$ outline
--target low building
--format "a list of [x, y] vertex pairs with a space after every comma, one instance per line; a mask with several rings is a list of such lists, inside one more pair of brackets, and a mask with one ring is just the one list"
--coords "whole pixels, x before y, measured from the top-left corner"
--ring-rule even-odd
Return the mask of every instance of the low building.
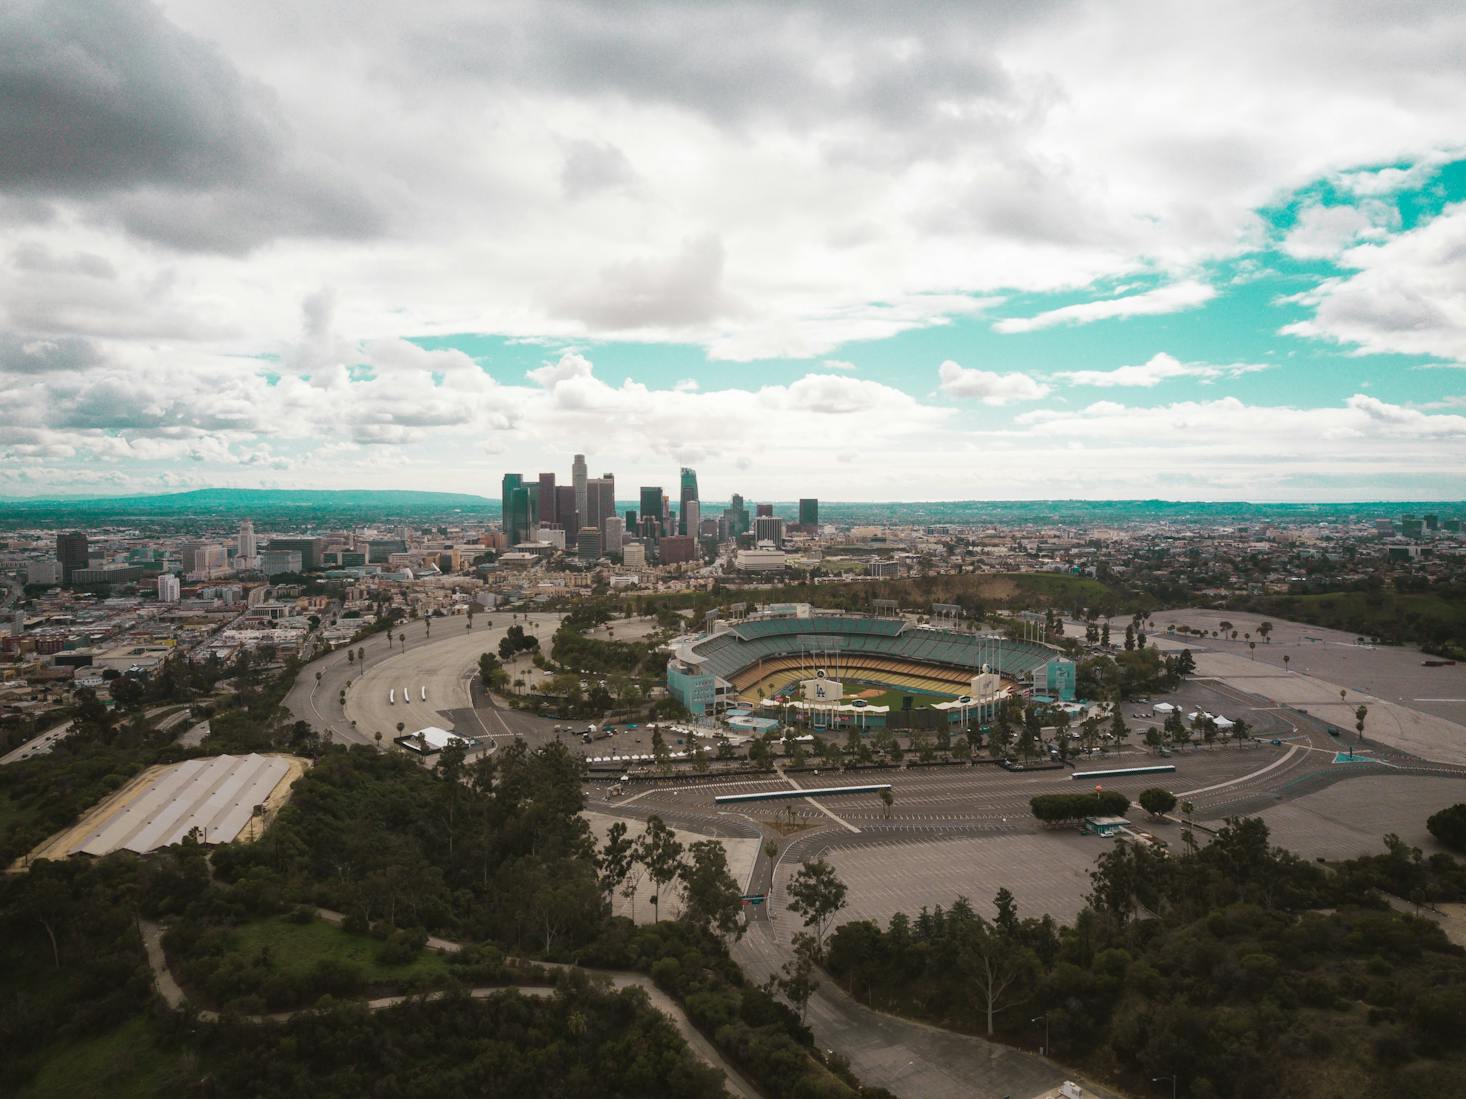
[[737, 571], [749, 573], [762, 573], [782, 571], [787, 567], [787, 555], [782, 550], [774, 549], [758, 548], [738, 550], [735, 555], [734, 566]]

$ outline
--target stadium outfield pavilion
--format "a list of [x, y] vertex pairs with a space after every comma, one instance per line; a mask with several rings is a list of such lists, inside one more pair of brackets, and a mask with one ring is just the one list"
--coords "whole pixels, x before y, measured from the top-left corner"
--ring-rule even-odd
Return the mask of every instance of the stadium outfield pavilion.
[[[816, 611], [799, 603], [741, 621], [717, 623], [712, 632], [687, 636], [675, 643], [667, 671], [667, 688], [694, 716], [780, 713], [819, 727], [877, 727], [910, 723], [912, 714], [891, 718], [891, 707], [873, 704], [858, 695], [900, 695], [904, 712], [916, 701], [926, 711], [921, 724], [945, 721], [955, 724], [986, 717], [986, 710], [1011, 691], [1025, 691], [1063, 703], [1074, 700], [1075, 665], [1054, 648], [1041, 643], [909, 623], [904, 620]], [[866, 689], [856, 694], [846, 694], [846, 684]], [[765, 722], [752, 718], [753, 728]]]

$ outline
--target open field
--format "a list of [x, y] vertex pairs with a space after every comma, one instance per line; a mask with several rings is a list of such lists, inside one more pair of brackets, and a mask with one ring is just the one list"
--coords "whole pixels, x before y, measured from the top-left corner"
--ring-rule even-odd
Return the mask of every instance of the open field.
[[448, 975], [449, 970], [444, 954], [424, 949], [412, 961], [402, 965], [384, 965], [376, 959], [383, 943], [370, 936], [352, 933], [319, 919], [302, 925], [281, 916], [243, 924], [232, 930], [236, 954], [248, 957], [267, 949], [273, 969], [290, 976], [304, 977], [320, 962], [327, 959], [349, 965], [359, 970], [368, 982], [405, 982]]
[[1406, 592], [1383, 590], [1376, 592], [1341, 592], [1305, 595], [1254, 596], [1239, 602], [1248, 609], [1237, 614], [1274, 616], [1394, 642], [1407, 641], [1422, 643], [1454, 641], [1458, 646], [1466, 646], [1466, 594], [1460, 591]]

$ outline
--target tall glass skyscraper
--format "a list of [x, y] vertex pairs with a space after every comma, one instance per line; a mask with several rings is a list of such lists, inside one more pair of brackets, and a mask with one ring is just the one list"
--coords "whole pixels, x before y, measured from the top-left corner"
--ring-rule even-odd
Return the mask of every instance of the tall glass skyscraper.
[[661, 486], [642, 486], [640, 490], [639, 509], [639, 516], [643, 531], [647, 530], [645, 525], [650, 521], [656, 524], [658, 536], [662, 533], [660, 529], [663, 510], [663, 491]]
[[512, 497], [514, 490], [522, 486], [523, 479], [521, 474], [513, 473], [507, 473], [503, 475], [501, 489], [501, 523], [506, 535], [510, 535], [511, 544], [515, 541], [511, 533], [511, 523]]
[[679, 527], [679, 533], [688, 534], [687, 524], [688, 502], [700, 499], [698, 491], [697, 477], [695, 470], [684, 466], [680, 472]]

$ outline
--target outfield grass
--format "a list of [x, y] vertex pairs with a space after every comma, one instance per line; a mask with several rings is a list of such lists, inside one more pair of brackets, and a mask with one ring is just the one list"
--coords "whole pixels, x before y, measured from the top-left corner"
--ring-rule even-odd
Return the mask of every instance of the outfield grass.
[[172, 1075], [173, 1057], [157, 1046], [148, 1020], [136, 1016], [109, 1033], [60, 1045], [44, 1061], [29, 1087], [18, 1093], [26, 1099], [73, 1099], [80, 1096], [105, 1096], [109, 1099], [150, 1099], [162, 1091]]
[[447, 976], [449, 969], [445, 955], [423, 949], [412, 962], [396, 966], [384, 965], [376, 959], [383, 943], [373, 937], [349, 932], [319, 920], [306, 924], [294, 923], [283, 916], [244, 924], [234, 929], [235, 952], [248, 956], [256, 955], [264, 948], [268, 948], [273, 968], [291, 976], [305, 976], [321, 960], [328, 959], [348, 963], [358, 968], [368, 982], [391, 982]]
[[880, 684], [863, 684], [858, 681], [846, 681], [844, 685], [846, 691], [843, 701], [847, 704], [855, 700], [863, 689], [879, 689], [882, 693], [878, 696], [869, 697], [864, 700], [871, 706], [888, 706], [894, 711], [899, 711], [902, 707], [902, 699], [909, 694], [913, 698], [913, 708], [926, 708], [936, 703], [950, 701], [958, 696], [954, 693], [941, 695], [924, 694], [908, 690], [896, 690], [885, 688]]

